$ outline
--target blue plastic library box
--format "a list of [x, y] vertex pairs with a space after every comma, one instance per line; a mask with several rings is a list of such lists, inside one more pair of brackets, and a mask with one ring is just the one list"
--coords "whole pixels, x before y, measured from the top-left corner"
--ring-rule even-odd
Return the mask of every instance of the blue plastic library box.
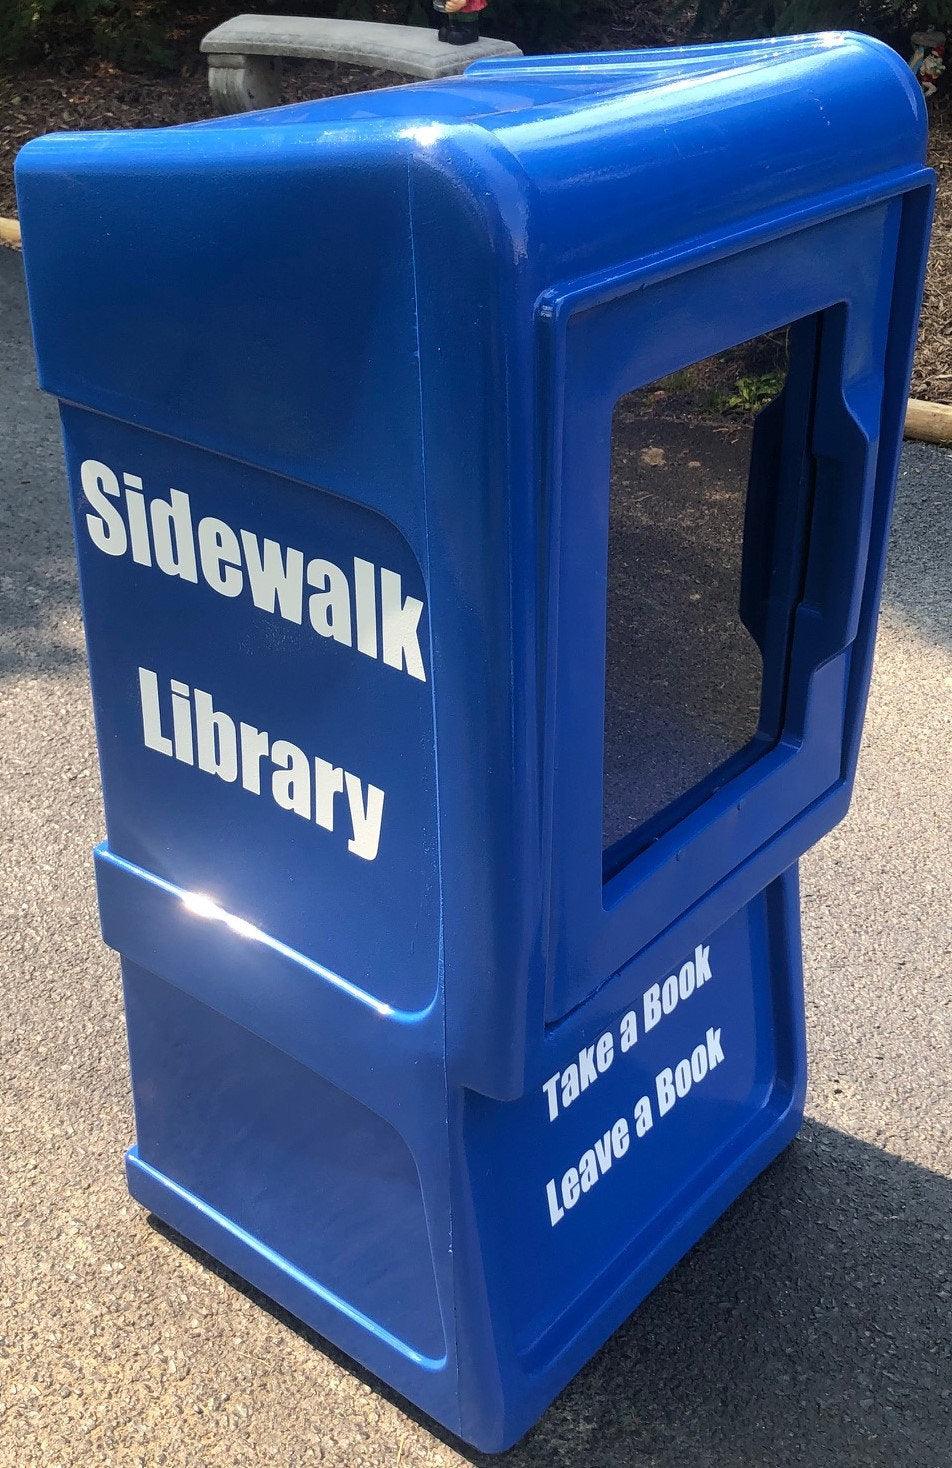
[[104, 793], [106, 840], [95, 854], [104, 939], [122, 956], [137, 1134], [126, 1163], [134, 1197], [465, 1439], [489, 1451], [512, 1443], [604, 1340], [798, 1130], [806, 1081], [796, 859], [846, 812], [862, 722], [932, 199], [921, 92], [902, 59], [865, 36], [834, 34], [725, 46], [478, 63], [463, 77], [163, 130], [47, 136], [25, 147], [16, 172], [41, 385], [61, 400]]

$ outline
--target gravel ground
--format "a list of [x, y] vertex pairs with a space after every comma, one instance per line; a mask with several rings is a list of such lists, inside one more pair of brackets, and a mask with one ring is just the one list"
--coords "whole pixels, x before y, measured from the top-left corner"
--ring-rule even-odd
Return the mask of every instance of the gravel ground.
[[300, 1328], [155, 1226], [126, 1198], [120, 1159], [132, 1129], [116, 959], [98, 941], [89, 850], [102, 831], [96, 767], [54, 406], [34, 390], [18, 255], [0, 250], [0, 437], [5, 449], [0, 515], [0, 677], [0, 817], [4, 836], [3, 941], [0, 1251], [0, 1466], [8, 1468], [135, 1464], [176, 1468], [322, 1465], [335, 1468], [431, 1468], [495, 1461], [512, 1468], [948, 1468], [952, 1433], [952, 1143], [949, 885], [950, 602], [952, 453], [915, 444], [907, 447], [861, 774], [851, 817], [804, 862], [805, 939], [812, 1068], [808, 1125], [783, 1158], [758, 1181], [567, 1390], [528, 1439], [501, 1460], [468, 1457]]

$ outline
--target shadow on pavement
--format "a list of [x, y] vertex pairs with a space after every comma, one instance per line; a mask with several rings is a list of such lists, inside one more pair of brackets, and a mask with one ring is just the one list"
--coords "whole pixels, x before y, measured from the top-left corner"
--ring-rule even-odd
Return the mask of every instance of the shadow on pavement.
[[37, 389], [20, 254], [0, 247], [0, 442], [3, 452], [3, 481], [0, 501], [0, 676], [50, 674], [82, 666], [83, 660], [72, 540], [56, 402]]
[[952, 648], [952, 619], [948, 613], [952, 602], [952, 448], [916, 443], [905, 443], [902, 458], [883, 603], [884, 612], [894, 613], [919, 633], [924, 640], [940, 648]]
[[870, 1468], [947, 1468], [952, 1454], [952, 1181], [822, 1125], [808, 1122], [795, 1143], [741, 1198], [567, 1388], [532, 1432], [508, 1453], [494, 1458], [471, 1452], [305, 1327], [154, 1218], [153, 1226], [343, 1367], [360, 1377], [473, 1464], [517, 1468], [768, 1468], [856, 1464]]

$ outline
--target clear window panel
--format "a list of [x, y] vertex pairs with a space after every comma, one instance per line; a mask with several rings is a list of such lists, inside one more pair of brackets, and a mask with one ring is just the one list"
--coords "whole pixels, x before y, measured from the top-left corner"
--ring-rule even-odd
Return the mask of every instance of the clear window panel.
[[620, 850], [626, 861], [759, 752], [763, 670], [760, 650], [743, 622], [739, 611], [747, 487], [755, 420], [782, 391], [786, 364], [786, 333], [780, 331], [724, 352], [623, 397], [616, 405], [613, 427], [607, 610], [603, 833], [607, 876]]

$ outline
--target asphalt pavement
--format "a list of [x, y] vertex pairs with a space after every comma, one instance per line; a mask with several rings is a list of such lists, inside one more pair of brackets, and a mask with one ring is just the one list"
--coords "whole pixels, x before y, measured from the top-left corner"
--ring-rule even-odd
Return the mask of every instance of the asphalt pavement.
[[850, 817], [802, 865], [811, 1076], [807, 1122], [798, 1141], [742, 1198], [571, 1385], [522, 1444], [496, 1461], [468, 1454], [296, 1324], [148, 1219], [126, 1195], [120, 1158], [133, 1133], [116, 958], [98, 940], [90, 852], [103, 827], [55, 406], [35, 389], [19, 255], [0, 249], [0, 818], [3, 981], [0, 1003], [0, 1466], [139, 1465], [191, 1468], [318, 1464], [333, 1468], [431, 1468], [494, 1461], [512, 1468], [841, 1468], [947, 1468], [952, 1461], [952, 938], [949, 896], [952, 789], [952, 451], [906, 446], [861, 771]]

